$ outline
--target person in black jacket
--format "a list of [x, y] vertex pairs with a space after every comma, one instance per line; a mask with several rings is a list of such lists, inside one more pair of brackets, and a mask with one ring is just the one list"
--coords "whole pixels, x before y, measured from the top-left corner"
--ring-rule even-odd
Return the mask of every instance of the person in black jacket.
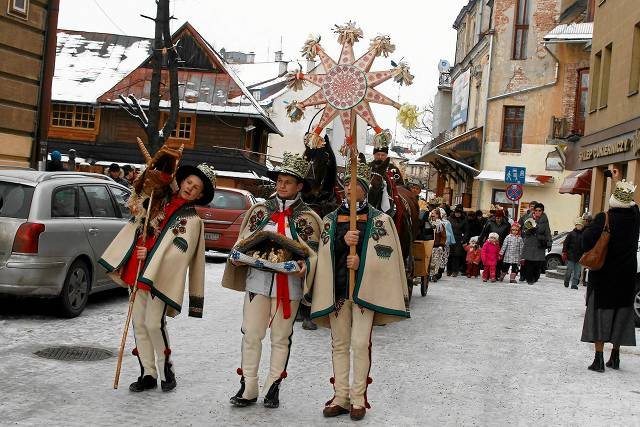
[[66, 171], [66, 169], [61, 161], [61, 154], [59, 151], [55, 150], [50, 153], [51, 160], [46, 162], [46, 171]]
[[605, 366], [619, 369], [619, 346], [636, 346], [633, 306], [637, 268], [637, 253], [640, 224], [640, 212], [632, 197], [636, 187], [630, 183], [623, 181], [616, 183], [615, 191], [610, 197], [608, 214], [599, 213], [582, 233], [582, 248], [585, 252], [590, 250], [596, 245], [605, 225], [607, 214], [610, 232], [610, 237], [603, 267], [597, 271], [591, 270], [588, 280], [586, 309], [582, 333], [581, 341], [595, 343], [595, 357], [588, 369], [598, 372], [604, 372], [605, 367], [603, 356], [604, 342], [613, 343], [610, 359]]
[[569, 232], [563, 243], [562, 258], [567, 265], [564, 281], [564, 286], [568, 288], [571, 280], [573, 282], [571, 286], [572, 289], [578, 289], [578, 284], [580, 280], [582, 266], [578, 263], [583, 253], [581, 243], [582, 239], [583, 221], [581, 217], [579, 217], [574, 221], [575, 227], [573, 231]]
[[463, 207], [461, 205], [457, 205], [453, 211], [453, 215], [449, 217], [449, 221], [452, 227], [455, 243], [449, 246], [450, 248], [448, 271], [455, 278], [460, 272], [464, 272], [466, 268], [465, 264], [466, 252], [463, 246], [463, 242], [469, 241], [469, 229], [467, 221], [464, 215]]
[[469, 243], [471, 237], [478, 236], [481, 234], [486, 221], [481, 210], [477, 210], [476, 212], [470, 212], [467, 219], [468, 227], [468, 234], [465, 238], [464, 243]]

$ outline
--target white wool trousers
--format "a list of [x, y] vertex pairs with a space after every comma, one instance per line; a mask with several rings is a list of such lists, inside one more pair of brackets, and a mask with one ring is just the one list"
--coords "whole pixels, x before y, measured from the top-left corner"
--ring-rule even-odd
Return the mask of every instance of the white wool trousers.
[[142, 372], [142, 376], [150, 375], [165, 382], [165, 361], [168, 361], [168, 354], [170, 350], [169, 336], [166, 327], [166, 317], [167, 305], [158, 297], [153, 297], [149, 291], [137, 290], [136, 297], [133, 305], [132, 316], [132, 321], [137, 353]]
[[[348, 409], [352, 405], [366, 407], [366, 394], [371, 363], [371, 336], [373, 324], [374, 312], [366, 308], [361, 307], [347, 299], [339, 310], [329, 315], [332, 341], [332, 354], [334, 377], [334, 397], [330, 403]], [[351, 353], [353, 357], [353, 380], [349, 386], [350, 363]]]
[[258, 378], [258, 373], [262, 350], [262, 341], [270, 324], [271, 330], [270, 336], [271, 344], [270, 369], [263, 388], [265, 394], [274, 382], [285, 376], [292, 340], [293, 326], [300, 301], [290, 301], [291, 315], [288, 319], [284, 319], [282, 306], [278, 306], [277, 299], [258, 294], [246, 292], [243, 309], [241, 368], [245, 383], [245, 387], [242, 399], [256, 399], [259, 393]]

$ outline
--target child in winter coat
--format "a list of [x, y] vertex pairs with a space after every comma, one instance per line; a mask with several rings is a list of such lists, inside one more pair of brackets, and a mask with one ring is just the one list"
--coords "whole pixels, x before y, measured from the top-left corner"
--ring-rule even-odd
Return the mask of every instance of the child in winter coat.
[[524, 244], [521, 236], [520, 235], [520, 226], [518, 223], [514, 223], [511, 227], [510, 234], [506, 237], [500, 250], [500, 254], [503, 258], [501, 279], [509, 272], [509, 268], [511, 268], [510, 279], [510, 283], [517, 283], [516, 278], [519, 271], [519, 265], [522, 258], [522, 252]]
[[478, 245], [478, 236], [473, 236], [470, 240], [468, 244], [464, 245], [464, 248], [467, 254], [466, 257], [466, 276], [469, 278], [473, 277], [476, 278], [480, 275], [480, 270], [481, 250]]
[[481, 253], [481, 257], [484, 267], [482, 274], [483, 283], [485, 282], [490, 278], [491, 282], [496, 282], [496, 268], [498, 263], [500, 250], [499, 237], [498, 233], [492, 232], [482, 247]]

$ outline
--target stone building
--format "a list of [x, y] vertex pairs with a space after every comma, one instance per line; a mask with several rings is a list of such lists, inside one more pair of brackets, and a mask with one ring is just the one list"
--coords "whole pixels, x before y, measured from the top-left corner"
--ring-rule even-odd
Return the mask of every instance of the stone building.
[[605, 171], [616, 169], [619, 177], [636, 183], [640, 182], [640, 11], [637, 0], [621, 0], [617, 2], [598, 1], [595, 6], [594, 28], [591, 52], [591, 84], [588, 91], [588, 111], [584, 136], [569, 151], [568, 159], [571, 166], [578, 170], [567, 185], [587, 187], [588, 205], [591, 212], [596, 213], [608, 208], [608, 199], [611, 192], [611, 180], [606, 178]]
[[[454, 26], [458, 33], [455, 61], [451, 71], [452, 89], [451, 123], [449, 132], [420, 159], [440, 166], [439, 173], [446, 180], [442, 193], [447, 201], [474, 208], [488, 209], [490, 205], [502, 205], [514, 217], [518, 217], [532, 199], [545, 203], [553, 231], [571, 229], [573, 218], [580, 213], [582, 198], [578, 195], [559, 194], [560, 187], [568, 173], [564, 167], [566, 138], [582, 133], [584, 106], [580, 108], [580, 101], [584, 99], [582, 87], [578, 83], [588, 76], [589, 53], [586, 47], [591, 38], [591, 29], [588, 0], [470, 0], [457, 17]], [[506, 166], [526, 167], [524, 196], [514, 209], [505, 194], [504, 173]]]

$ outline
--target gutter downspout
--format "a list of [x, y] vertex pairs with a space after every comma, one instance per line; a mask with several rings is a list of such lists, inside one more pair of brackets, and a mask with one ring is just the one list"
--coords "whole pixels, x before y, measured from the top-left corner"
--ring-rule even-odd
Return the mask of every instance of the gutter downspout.
[[[49, 121], [49, 116], [51, 105], [51, 99], [52, 81], [55, 69], [58, 17], [60, 0], [51, 0], [48, 8], [45, 32], [45, 44], [40, 75], [40, 85], [38, 91], [38, 110], [35, 121], [35, 133], [31, 153], [31, 166], [38, 170], [44, 170], [46, 165], [46, 143]], [[41, 140], [45, 139], [45, 152], [42, 152]]]

